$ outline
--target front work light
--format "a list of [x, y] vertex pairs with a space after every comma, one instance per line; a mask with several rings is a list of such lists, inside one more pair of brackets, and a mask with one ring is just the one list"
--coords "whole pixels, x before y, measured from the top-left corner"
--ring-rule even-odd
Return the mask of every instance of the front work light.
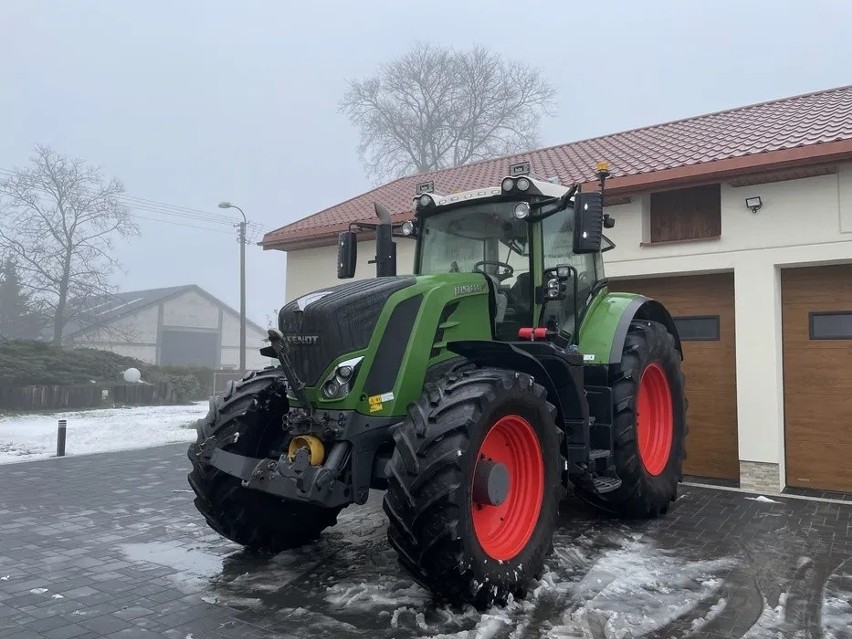
[[401, 229], [403, 236], [411, 236], [414, 232], [414, 225], [409, 219], [403, 222]]
[[529, 216], [530, 210], [530, 205], [526, 202], [523, 201], [516, 204], [514, 208], [514, 216], [518, 219], [523, 219]]
[[530, 183], [529, 179], [523, 177], [518, 179], [516, 183], [517, 188], [522, 191], [527, 191], [530, 187]]
[[504, 192], [510, 192], [514, 187], [514, 180], [507, 177], [501, 182], [501, 187]]

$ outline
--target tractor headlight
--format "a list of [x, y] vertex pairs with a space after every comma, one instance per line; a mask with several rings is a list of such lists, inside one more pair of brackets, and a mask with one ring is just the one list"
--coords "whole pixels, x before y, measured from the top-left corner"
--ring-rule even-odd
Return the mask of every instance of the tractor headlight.
[[515, 184], [513, 178], [504, 178], [501, 184], [501, 187], [504, 192], [508, 192], [512, 190]]
[[403, 222], [401, 229], [403, 236], [409, 236], [413, 235], [414, 231], [414, 225], [409, 219]]
[[356, 375], [364, 356], [360, 356], [340, 363], [322, 384], [322, 394], [325, 399], [331, 400], [340, 399], [346, 396], [351, 391], [351, 384]]
[[514, 208], [514, 216], [518, 219], [524, 219], [529, 215], [530, 211], [530, 206], [528, 202], [522, 201], [517, 204]]
[[527, 191], [530, 187], [530, 182], [528, 178], [522, 177], [517, 180], [516, 185], [519, 190], [523, 191]]
[[340, 390], [340, 385], [334, 380], [330, 380], [323, 385], [323, 394], [328, 398], [333, 398], [337, 396]]

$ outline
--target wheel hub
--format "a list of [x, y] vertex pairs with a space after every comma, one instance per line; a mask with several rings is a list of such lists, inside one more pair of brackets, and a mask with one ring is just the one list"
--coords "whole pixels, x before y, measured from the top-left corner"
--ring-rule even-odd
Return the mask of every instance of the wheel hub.
[[473, 485], [473, 499], [476, 504], [495, 506], [501, 505], [505, 500], [508, 494], [510, 486], [510, 481], [508, 469], [504, 464], [487, 459], [480, 459], [476, 466]]

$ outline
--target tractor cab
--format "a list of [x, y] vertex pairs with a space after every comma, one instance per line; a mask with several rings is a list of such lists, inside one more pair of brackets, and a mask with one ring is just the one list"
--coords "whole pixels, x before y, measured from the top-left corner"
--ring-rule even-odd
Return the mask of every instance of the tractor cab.
[[[569, 187], [531, 176], [528, 162], [510, 166], [510, 175], [503, 179], [499, 187], [480, 188], [446, 195], [435, 192], [431, 182], [419, 185], [413, 201], [414, 220], [395, 225], [392, 234], [417, 240], [413, 271], [416, 276], [449, 273], [482, 273], [488, 285], [494, 340], [513, 341], [558, 335], [569, 343], [578, 344], [579, 320], [604, 279], [602, 252], [615, 246], [602, 236], [602, 227], [612, 228], [614, 221], [602, 212], [602, 190], [607, 171], [604, 163], [598, 166], [601, 190], [581, 194], [576, 185]], [[354, 273], [354, 252], [355, 232], [341, 233], [339, 278], [351, 277]], [[353, 223], [356, 227], [375, 229], [377, 233], [377, 273], [381, 267], [383, 254], [395, 258], [395, 248], [388, 232], [384, 243], [380, 225]], [[377, 214], [382, 220], [390, 216], [377, 204]], [[396, 274], [395, 263], [385, 270], [388, 275]]]

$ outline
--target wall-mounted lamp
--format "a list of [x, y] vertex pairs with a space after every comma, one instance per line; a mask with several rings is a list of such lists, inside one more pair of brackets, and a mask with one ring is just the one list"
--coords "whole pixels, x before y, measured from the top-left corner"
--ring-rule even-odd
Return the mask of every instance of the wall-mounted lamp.
[[753, 212], [751, 213], [756, 213], [762, 206], [762, 200], [760, 196], [746, 198], [745, 202], [747, 207]]

